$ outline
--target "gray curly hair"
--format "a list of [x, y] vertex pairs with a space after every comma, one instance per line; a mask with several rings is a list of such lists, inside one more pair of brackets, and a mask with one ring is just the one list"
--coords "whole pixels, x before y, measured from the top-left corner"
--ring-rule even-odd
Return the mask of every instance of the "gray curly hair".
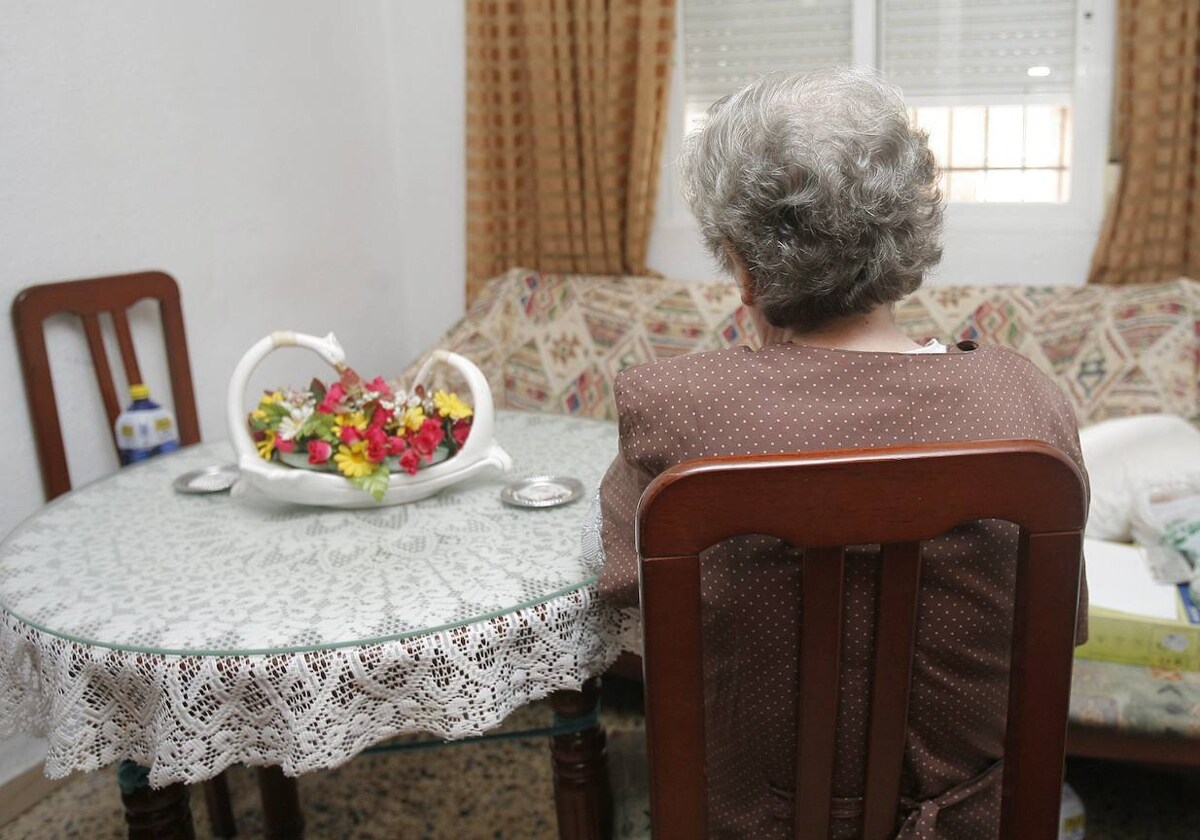
[[899, 90], [866, 68], [834, 68], [806, 74], [771, 74], [714, 103], [705, 122], [686, 139], [681, 161], [685, 194], [712, 254], [731, 273], [737, 256], [749, 273], [756, 302], [770, 324], [809, 330], [833, 318], [868, 311], [881, 304], [895, 302], [918, 288], [926, 272], [941, 259], [942, 200], [936, 185], [937, 167], [924, 133], [911, 126]]

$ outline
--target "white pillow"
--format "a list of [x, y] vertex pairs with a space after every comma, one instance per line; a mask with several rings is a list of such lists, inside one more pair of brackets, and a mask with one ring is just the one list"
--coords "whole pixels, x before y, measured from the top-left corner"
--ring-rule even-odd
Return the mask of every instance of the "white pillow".
[[1181, 417], [1165, 414], [1152, 414], [1109, 420], [1084, 428], [1079, 432], [1083, 458], [1090, 477], [1091, 503], [1085, 532], [1088, 537], [1126, 542], [1131, 541], [1130, 518], [1134, 508], [1134, 494], [1139, 486], [1200, 472], [1200, 431]]

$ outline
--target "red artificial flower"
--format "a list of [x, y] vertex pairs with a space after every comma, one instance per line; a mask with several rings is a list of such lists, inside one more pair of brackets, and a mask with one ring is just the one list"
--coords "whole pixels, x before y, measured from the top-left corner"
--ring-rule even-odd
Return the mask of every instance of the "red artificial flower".
[[458, 446], [461, 447], [467, 439], [470, 432], [471, 424], [470, 418], [464, 418], [455, 422], [451, 430], [452, 436]]
[[369, 461], [377, 464], [382, 462], [387, 455], [387, 447], [386, 442], [382, 440], [376, 441], [368, 441], [365, 450], [366, 456]]
[[387, 438], [387, 451], [389, 456], [398, 456], [406, 449], [407, 443], [403, 437], [393, 436]]
[[321, 440], [314, 440], [307, 443], [308, 453], [308, 463], [315, 465], [323, 465], [327, 463], [332, 454], [332, 447], [328, 442]]
[[341, 442], [350, 445], [357, 442], [363, 438], [361, 434], [354, 426], [343, 426], [340, 431], [339, 438]]
[[292, 439], [284, 439], [277, 436], [275, 443], [275, 448], [282, 453], [292, 453], [295, 448], [295, 441]]
[[388, 454], [387, 434], [381, 428], [369, 428], [365, 434], [366, 446], [366, 455], [368, 460], [374, 463], [381, 463]]
[[413, 447], [426, 459], [430, 459], [438, 445], [443, 441], [444, 435], [440, 421], [428, 417], [424, 422], [419, 432], [411, 439]]
[[384, 380], [382, 376], [378, 376], [366, 384], [365, 388], [380, 395], [389, 400], [394, 396], [393, 392]]
[[403, 452], [400, 456], [399, 461], [401, 468], [410, 475], [415, 475], [418, 470], [420, 462], [420, 455], [416, 449], [410, 447]]
[[394, 412], [377, 405], [372, 414], [369, 426], [373, 429], [381, 429], [391, 421], [394, 416]]
[[324, 398], [318, 407], [318, 411], [325, 413], [337, 413], [337, 409], [345, 397], [345, 390], [341, 383], [333, 383], [329, 388]]

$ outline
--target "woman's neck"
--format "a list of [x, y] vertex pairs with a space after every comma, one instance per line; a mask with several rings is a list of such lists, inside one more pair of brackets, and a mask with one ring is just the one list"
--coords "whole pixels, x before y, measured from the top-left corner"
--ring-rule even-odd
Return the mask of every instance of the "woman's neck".
[[830, 349], [885, 352], [905, 352], [921, 347], [900, 330], [893, 320], [891, 305], [883, 304], [868, 312], [847, 316], [829, 321], [814, 329], [802, 331], [790, 328], [781, 328], [770, 325], [755, 307], [750, 307], [763, 344], [790, 343]]

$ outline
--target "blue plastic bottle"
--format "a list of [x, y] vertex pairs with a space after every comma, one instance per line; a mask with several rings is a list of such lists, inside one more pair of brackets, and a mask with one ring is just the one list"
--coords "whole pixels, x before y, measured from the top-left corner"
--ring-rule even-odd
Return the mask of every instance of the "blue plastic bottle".
[[130, 395], [133, 401], [117, 418], [114, 427], [121, 465], [125, 465], [146, 459], [154, 455], [179, 449], [178, 433], [174, 417], [169, 411], [149, 399], [149, 390], [146, 385], [138, 383], [130, 386]]

